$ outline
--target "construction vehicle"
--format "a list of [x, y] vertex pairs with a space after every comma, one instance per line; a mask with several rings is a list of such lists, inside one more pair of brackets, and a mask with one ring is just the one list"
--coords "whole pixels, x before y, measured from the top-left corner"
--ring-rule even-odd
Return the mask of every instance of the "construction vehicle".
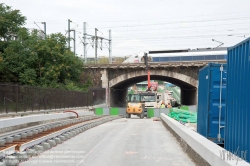
[[176, 99], [171, 95], [173, 94], [172, 91], [166, 91], [165, 101], [167, 105], [169, 102], [171, 106], [175, 106], [177, 102]]
[[127, 99], [126, 117], [129, 118], [131, 117], [131, 114], [139, 116], [140, 118], [144, 118], [147, 114], [147, 109], [150, 108], [159, 108], [162, 103], [162, 95], [157, 94], [157, 91], [153, 91], [158, 88], [156, 87], [152, 89], [150, 90], [152, 91], [144, 92], [140, 92], [137, 94], [128, 94]]
[[157, 92], [158, 88], [158, 82], [150, 82], [150, 90], [154, 92]]
[[147, 109], [150, 108], [160, 108], [160, 106], [162, 103], [162, 95], [158, 94], [157, 91], [153, 91], [149, 92], [141, 92], [137, 94], [128, 94], [127, 99], [126, 117], [126, 118], [130, 118], [131, 116], [131, 114], [139, 116], [140, 118], [144, 118], [147, 114]]
[[146, 67], [146, 68], [148, 75], [148, 87], [146, 92], [142, 92], [137, 94], [129, 94], [127, 100], [126, 117], [129, 118], [131, 117], [131, 114], [139, 116], [140, 118], [144, 118], [145, 115], [147, 115], [147, 109], [150, 108], [159, 108], [162, 103], [162, 95], [157, 94], [158, 82], [150, 83], [150, 71], [148, 65], [148, 57], [146, 52], [144, 56], [144, 60]]
[[162, 99], [162, 95], [161, 95], [156, 92], [144, 92], [146, 93], [141, 93], [141, 98], [142, 98], [141, 100], [145, 109], [152, 108], [160, 108], [161, 105], [163, 100]]
[[135, 115], [139, 116], [142, 120], [144, 117], [145, 108], [144, 105], [142, 103], [141, 99], [141, 95], [140, 93], [138, 94], [129, 94], [127, 98], [127, 103], [126, 114], [126, 118], [130, 118], [132, 114]]

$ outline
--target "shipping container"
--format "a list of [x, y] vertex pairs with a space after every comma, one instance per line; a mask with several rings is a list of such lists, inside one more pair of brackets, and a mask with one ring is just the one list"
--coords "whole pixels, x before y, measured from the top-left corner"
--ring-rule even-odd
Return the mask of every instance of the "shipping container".
[[225, 145], [224, 148], [233, 153], [244, 159], [248, 162], [250, 162], [250, 95], [249, 97], [250, 91], [250, 37], [242, 42], [232, 47], [228, 48], [228, 59], [227, 63], [228, 67], [227, 76], [227, 81], [226, 116], [225, 141]]
[[226, 87], [226, 76], [227, 64], [219, 64], [211, 63], [199, 70], [199, 74], [198, 97], [198, 102], [197, 125], [197, 132], [205, 137], [210, 140], [218, 144], [224, 144], [224, 137], [225, 115], [225, 109]]

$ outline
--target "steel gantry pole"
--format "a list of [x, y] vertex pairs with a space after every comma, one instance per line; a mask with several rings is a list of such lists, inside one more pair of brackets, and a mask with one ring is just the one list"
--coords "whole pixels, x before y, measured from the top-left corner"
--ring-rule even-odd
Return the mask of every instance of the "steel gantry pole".
[[70, 24], [71, 20], [69, 18], [68, 20], [68, 47], [70, 50]]
[[98, 41], [97, 33], [98, 29], [96, 28], [95, 28], [95, 64], [97, 64], [97, 55]]
[[40, 23], [44, 24], [44, 30], [45, 40], [46, 38], [46, 22], [42, 22]]
[[83, 23], [84, 31], [84, 44], [83, 42], [84, 48], [84, 62], [86, 65], [87, 61], [87, 50], [86, 45], [87, 47], [86, 38], [86, 22]]
[[112, 43], [111, 34], [111, 30], [109, 30], [109, 64], [112, 64]]
[[[83, 30], [84, 34], [83, 39], [84, 39], [83, 43], [84, 49], [83, 47], [84, 57], [84, 63], [87, 63], [87, 45], [88, 43], [86, 42], [87, 36], [92, 37], [90, 38], [94, 41], [92, 42], [90, 42], [92, 47], [95, 47], [95, 52], [94, 63], [97, 64], [98, 62], [97, 54], [98, 44], [98, 39], [100, 39], [101, 41], [101, 50], [102, 48], [102, 40], [105, 40], [109, 41], [109, 46], [107, 46], [109, 50], [109, 62], [111, 65], [112, 61], [112, 43], [111, 30], [109, 30], [109, 39], [101, 37], [102, 36], [97, 36], [97, 32], [98, 30], [99, 29], [95, 28], [95, 35], [91, 35], [86, 33], [86, 22], [84, 22], [83, 25]], [[106, 42], [105, 44], [107, 44]]]
[[75, 54], [76, 44], [75, 31], [75, 30], [76, 29], [71, 30], [74, 32], [74, 55], [77, 55]]

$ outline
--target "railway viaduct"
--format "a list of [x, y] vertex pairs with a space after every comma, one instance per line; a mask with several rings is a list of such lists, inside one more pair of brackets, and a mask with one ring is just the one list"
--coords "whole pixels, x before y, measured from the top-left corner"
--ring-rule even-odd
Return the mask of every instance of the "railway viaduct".
[[[81, 82], [84, 83], [89, 79], [91, 80], [95, 87], [99, 87], [106, 88], [106, 102], [108, 106], [115, 107], [119, 107], [125, 106], [127, 92], [127, 88], [139, 82], [146, 81], [147, 79], [147, 72], [144, 64], [96, 64], [94, 65], [85, 65], [84, 70], [82, 74], [82, 78]], [[174, 84], [180, 87], [181, 91], [181, 103], [185, 105], [195, 105], [197, 102], [198, 75], [198, 71], [209, 62], [187, 62], [183, 63], [179, 62], [173, 62], [169, 63], [150, 64], [151, 80], [160, 80], [169, 82]]]

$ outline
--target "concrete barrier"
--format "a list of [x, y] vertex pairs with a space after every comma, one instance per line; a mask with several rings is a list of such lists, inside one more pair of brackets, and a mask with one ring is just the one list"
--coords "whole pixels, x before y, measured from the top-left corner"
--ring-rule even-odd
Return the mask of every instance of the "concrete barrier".
[[148, 108], [147, 112], [147, 116], [148, 118], [155, 117], [160, 117], [161, 112], [162, 113], [167, 114], [169, 113], [169, 108]]
[[104, 107], [106, 108], [95, 108], [95, 115], [109, 115], [110, 113], [110, 111], [108, 107]]
[[196, 112], [197, 112], [197, 105], [190, 105], [189, 107], [188, 105], [189, 111]]
[[[43, 121], [59, 119], [64, 118], [68, 118], [75, 117], [77, 116], [73, 113], [68, 112], [66, 113], [60, 113], [48, 114], [34, 115], [22, 117], [11, 118], [5, 119], [1, 119], [0, 122], [0, 129], [3, 128], [20, 125], [29, 123]], [[94, 113], [91, 111], [78, 111], [74, 110], [78, 113], [79, 116], [89, 115], [93, 115]]]
[[[74, 110], [78, 113], [79, 116], [94, 115], [94, 112], [92, 111], [78, 111]], [[70, 114], [73, 115], [74, 117], [77, 116], [73, 113]]]
[[165, 126], [170, 130], [180, 143], [183, 148], [184, 152], [185, 150], [189, 156], [199, 165], [224, 166], [250, 166], [250, 164], [234, 155], [227, 151], [223, 148], [212, 142], [207, 139], [194, 131], [181, 124], [177, 121], [173, 119], [162, 113], [161, 116], [162, 121]]
[[[99, 108], [95, 108], [95, 115], [124, 115], [125, 117], [126, 113], [126, 107], [97, 107]], [[161, 112], [162, 113], [167, 114], [169, 113], [169, 108], [149, 108], [147, 112], [147, 117], [151, 118], [152, 117], [160, 117]]]
[[106, 104], [100, 104], [98, 105], [91, 106], [79, 107], [68, 108], [56, 109], [48, 110], [44, 110], [36, 111], [38, 110], [31, 111], [31, 110], [23, 112], [19, 112], [15, 113], [17, 112], [0, 113], [0, 117], [10, 117], [21, 116], [25, 116], [35, 114], [54, 113], [52, 112], [64, 112], [66, 110], [77, 110], [81, 109], [83, 111], [94, 111], [95, 108], [106, 107], [107, 107]]
[[97, 107], [99, 108], [95, 108], [95, 115], [115, 115], [113, 116], [120, 115], [126, 115], [126, 108], [124, 107]]
[[87, 111], [91, 109], [88, 109], [93, 107], [80, 107], [78, 108], [72, 108], [60, 109], [44, 110], [36, 111], [38, 110], [31, 111], [19, 112], [15, 113], [17, 112], [1, 113], [0, 112], [0, 117], [9, 117], [24, 116], [31, 115], [40, 114], [49, 113], [60, 112], [64, 112], [66, 110], [79, 110], [79, 109]]

